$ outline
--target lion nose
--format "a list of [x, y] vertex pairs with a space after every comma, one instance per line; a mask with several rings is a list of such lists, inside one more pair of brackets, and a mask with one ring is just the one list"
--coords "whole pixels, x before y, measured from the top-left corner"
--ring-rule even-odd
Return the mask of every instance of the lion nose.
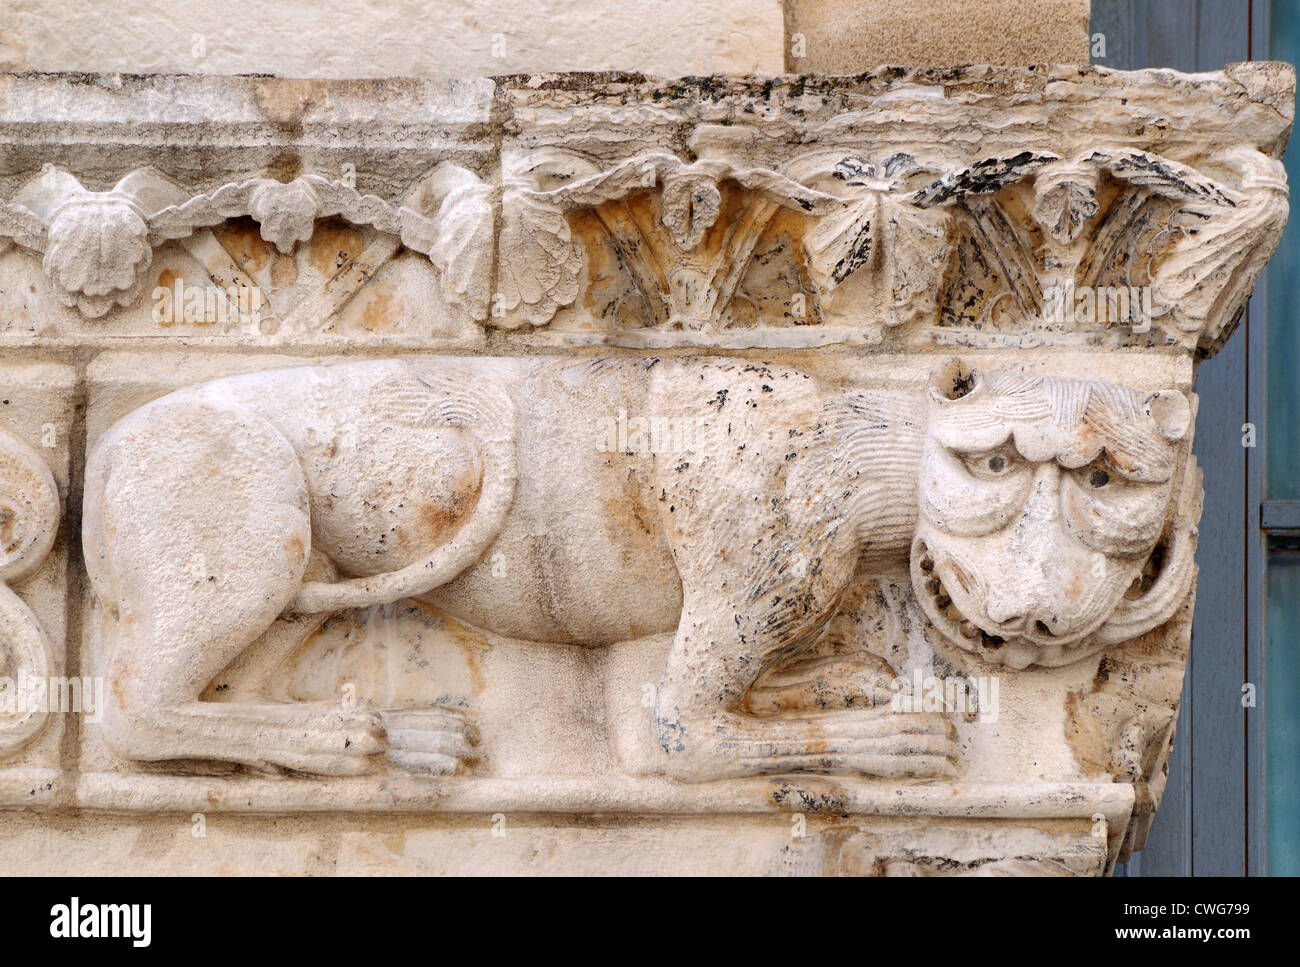
[[1034, 607], [1021, 600], [1013, 605], [1008, 599], [997, 596], [990, 596], [985, 612], [992, 621], [1007, 631], [1023, 633], [1031, 629], [1042, 636], [1057, 636], [1060, 632], [1061, 619], [1047, 610]]
[[992, 622], [1007, 630], [1021, 630], [1026, 624], [1029, 616], [1023, 611], [1017, 609], [1010, 601], [998, 596], [990, 595], [986, 609], [988, 616]]

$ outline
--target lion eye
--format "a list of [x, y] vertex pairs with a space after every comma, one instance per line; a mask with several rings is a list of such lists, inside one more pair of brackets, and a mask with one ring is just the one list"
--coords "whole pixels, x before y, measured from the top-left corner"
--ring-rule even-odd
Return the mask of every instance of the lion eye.
[[1005, 478], [1015, 472], [1021, 465], [1014, 454], [1003, 448], [995, 452], [989, 452], [968, 454], [958, 453], [959, 458], [968, 471], [977, 478], [988, 480]]
[[1110, 480], [1110, 475], [1104, 470], [1098, 469], [1091, 472], [1089, 479], [1089, 483], [1095, 489], [1100, 489], [1106, 486]]

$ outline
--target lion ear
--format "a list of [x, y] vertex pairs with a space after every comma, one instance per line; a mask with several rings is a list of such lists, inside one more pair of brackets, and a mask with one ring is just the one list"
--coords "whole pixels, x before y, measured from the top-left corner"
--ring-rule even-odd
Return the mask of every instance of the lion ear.
[[1182, 393], [1171, 390], [1163, 390], [1154, 393], [1145, 400], [1145, 412], [1152, 418], [1165, 438], [1171, 442], [1180, 440], [1187, 434], [1191, 421], [1191, 409], [1188, 400]]
[[971, 366], [959, 358], [953, 358], [938, 367], [932, 372], [929, 383], [929, 395], [933, 401], [943, 404], [970, 396], [983, 387], [982, 375]]

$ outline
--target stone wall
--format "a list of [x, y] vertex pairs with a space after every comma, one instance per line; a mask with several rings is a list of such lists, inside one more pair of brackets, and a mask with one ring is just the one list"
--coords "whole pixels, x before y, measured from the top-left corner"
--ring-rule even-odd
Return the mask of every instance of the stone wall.
[[130, 0], [68, 4], [53, 0], [9, 0], [0, 11], [0, 70], [205, 73], [211, 74], [264, 73], [290, 77], [339, 78], [407, 76], [460, 77], [526, 72], [623, 70], [666, 76], [719, 73], [855, 73], [883, 64], [961, 64], [1088, 63], [1088, 0], [722, 0], [647, 0], [638, 4], [597, 0], [388, 0], [384, 3], [235, 0], [218, 8], [209, 0]]

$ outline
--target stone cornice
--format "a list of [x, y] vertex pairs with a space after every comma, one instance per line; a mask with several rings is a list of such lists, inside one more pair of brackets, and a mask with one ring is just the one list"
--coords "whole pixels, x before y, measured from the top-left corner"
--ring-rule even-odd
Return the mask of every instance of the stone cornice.
[[[372, 258], [371, 272], [402, 248], [429, 256], [449, 313], [480, 328], [512, 330], [505, 345], [800, 347], [839, 343], [907, 349], [930, 345], [1160, 347], [1210, 354], [1222, 343], [1286, 220], [1286, 185], [1278, 155], [1290, 130], [1295, 73], [1285, 65], [1252, 62], [1205, 74], [1067, 67], [918, 69], [886, 68], [856, 77], [696, 78], [660, 80], [631, 75], [547, 75], [459, 81], [300, 81], [253, 77], [6, 74], [0, 98], [0, 245], [41, 256], [52, 296], [90, 321], [140, 304], [154, 249], [241, 216], [256, 220], [263, 238], [285, 254], [310, 237], [316, 220], [332, 216], [394, 240]], [[1076, 288], [1147, 300], [1147, 315], [1070, 304]], [[90, 338], [112, 334], [112, 318], [87, 328]]]

